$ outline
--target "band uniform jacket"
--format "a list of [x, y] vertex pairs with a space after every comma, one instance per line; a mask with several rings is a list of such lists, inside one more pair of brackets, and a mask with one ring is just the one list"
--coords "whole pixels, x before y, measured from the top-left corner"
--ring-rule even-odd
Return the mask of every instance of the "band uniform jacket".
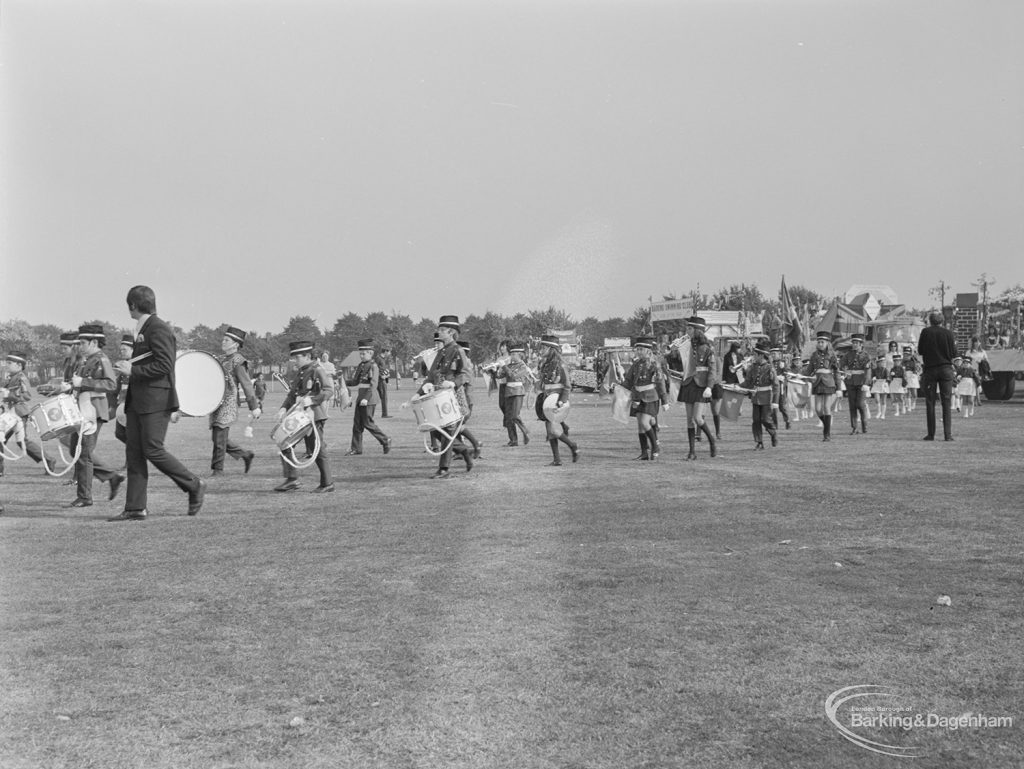
[[752, 363], [745, 376], [742, 387], [752, 390], [751, 397], [752, 403], [761, 406], [769, 406], [779, 400], [779, 387], [775, 365], [770, 361], [759, 360]]
[[810, 356], [809, 362], [804, 370], [804, 374], [812, 378], [812, 394], [833, 394], [838, 390], [840, 379], [838, 361], [834, 353], [830, 351], [822, 351], [815, 349]]
[[570, 386], [570, 381], [567, 369], [559, 354], [552, 354], [540, 364], [539, 378], [542, 391], [541, 395], [545, 397], [553, 392], [559, 393], [559, 404], [569, 400]]
[[241, 387], [249, 410], [253, 411], [258, 405], [253, 384], [248, 372], [247, 361], [240, 353], [235, 352], [218, 357], [224, 378], [224, 391], [220, 404], [210, 416], [210, 426], [223, 428], [228, 427], [236, 421], [238, 412], [238, 388]]
[[109, 405], [109, 394], [116, 392], [118, 386], [113, 367], [107, 355], [101, 351], [97, 351], [83, 361], [79, 371], [82, 381], [79, 389], [80, 393], [88, 393], [99, 422], [109, 421], [110, 412]]
[[522, 361], [511, 361], [498, 368], [495, 373], [497, 379], [504, 379], [505, 393], [506, 398], [525, 396], [527, 383], [532, 380], [532, 373], [526, 363]]
[[687, 372], [692, 371], [692, 376], [683, 379], [682, 386], [693, 384], [701, 388], [711, 387], [719, 382], [719, 372], [714, 350], [710, 344], [701, 344], [695, 347], [691, 346], [690, 355], [690, 366]]
[[905, 385], [905, 371], [901, 359], [895, 359], [889, 371], [889, 381], [891, 382], [896, 379], [903, 380], [903, 384]]
[[842, 366], [845, 383], [848, 390], [871, 384], [871, 360], [868, 354], [863, 351], [857, 352], [850, 350], [843, 355]]
[[637, 359], [632, 364], [624, 379], [623, 385], [632, 392], [632, 400], [638, 402], [652, 402], [660, 400], [662, 404], [668, 404], [669, 398], [666, 383], [666, 379], [659, 361], [653, 358], [646, 360]]
[[318, 362], [314, 360], [300, 368], [294, 375], [292, 385], [281, 407], [287, 410], [294, 406], [298, 398], [309, 396], [311, 399], [314, 421], [320, 421], [328, 419], [327, 406], [333, 397], [334, 385], [332, 377]]
[[169, 325], [156, 315], [150, 315], [136, 337], [133, 358], [150, 353], [147, 357], [132, 364], [124, 410], [139, 414], [144, 414], [178, 410], [179, 404], [175, 388], [175, 377], [174, 370], [177, 346], [173, 331]]
[[422, 395], [424, 386], [428, 383], [439, 389], [444, 381], [454, 382], [456, 399], [463, 417], [468, 417], [470, 413], [470, 408], [464, 387], [469, 381], [468, 359], [465, 355], [462, 348], [454, 340], [446, 344], [438, 351], [425, 375], [425, 380], [419, 391]]
[[886, 382], [890, 381], [889, 370], [883, 363], [875, 366], [871, 369], [871, 373], [873, 380], [881, 380], [882, 382]]
[[346, 386], [359, 388], [353, 399], [354, 404], [357, 408], [365, 398], [368, 406], [378, 405], [380, 401], [378, 391], [381, 371], [374, 359], [369, 361], [360, 361], [352, 378], [345, 380]]
[[16, 415], [22, 418], [27, 418], [31, 411], [29, 404], [32, 397], [29, 387], [29, 380], [23, 370], [10, 375], [5, 385], [8, 393], [4, 400], [4, 404], [7, 409], [14, 411]]

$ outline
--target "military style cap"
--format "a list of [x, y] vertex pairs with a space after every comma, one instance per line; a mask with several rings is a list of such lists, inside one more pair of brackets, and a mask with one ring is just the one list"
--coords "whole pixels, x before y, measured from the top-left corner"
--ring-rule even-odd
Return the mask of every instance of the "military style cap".
[[554, 335], [543, 335], [540, 342], [542, 345], [552, 347], [559, 350], [562, 349], [558, 337]]
[[654, 338], [650, 336], [641, 336], [636, 339], [633, 346], [636, 347], [651, 349], [653, 348]]
[[358, 342], [358, 348], [360, 351], [367, 350], [373, 350], [373, 339], [359, 339]]
[[692, 316], [686, 320], [687, 325], [704, 330], [707, 328], [706, 321], [702, 318], [698, 316]]
[[224, 335], [230, 337], [240, 344], [244, 343], [247, 333], [233, 326], [230, 326], [225, 330]]
[[446, 327], [451, 328], [457, 331], [462, 330], [458, 316], [454, 315], [442, 315], [439, 320], [438, 325], [440, 327]]
[[307, 353], [313, 351], [313, 346], [312, 342], [306, 341], [293, 341], [289, 343], [289, 356], [293, 356], [302, 353]]
[[79, 327], [78, 334], [78, 340], [99, 339], [105, 339], [105, 336], [103, 326], [99, 324], [84, 324]]

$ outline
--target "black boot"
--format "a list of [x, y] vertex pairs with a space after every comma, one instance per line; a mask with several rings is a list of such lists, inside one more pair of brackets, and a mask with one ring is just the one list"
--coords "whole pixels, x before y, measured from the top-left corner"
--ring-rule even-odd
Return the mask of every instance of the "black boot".
[[657, 438], [657, 427], [652, 427], [647, 433], [649, 442], [651, 447], [651, 460], [657, 459], [660, 454], [660, 444]]
[[771, 441], [771, 446], [775, 448], [778, 444], [777, 435], [777, 428], [769, 428], [768, 431]]
[[720, 440], [720, 430], [721, 420], [719, 414], [713, 414], [713, 421], [715, 428], [715, 438]]
[[638, 437], [641, 449], [641, 454], [635, 459], [644, 461], [649, 460], [648, 445], [648, 438], [647, 433], [638, 433]]
[[696, 430], [692, 426], [687, 429], [687, 435], [689, 448], [689, 452], [685, 460], [695, 460], [697, 457], [695, 450], [695, 436]]
[[832, 415], [827, 415], [821, 417], [823, 425], [823, 442], [829, 442], [831, 439], [831, 427]]
[[559, 456], [558, 439], [549, 439], [549, 443], [552, 451], [553, 456], [553, 460], [550, 464], [550, 466], [561, 466], [562, 463]]
[[710, 455], [713, 459], [717, 454], [717, 450], [715, 438], [711, 434], [711, 433], [705, 421], [700, 425], [700, 429], [708, 439], [710, 452]]
[[518, 437], [515, 426], [514, 424], [506, 426], [507, 432], [509, 439], [507, 446], [518, 446]]

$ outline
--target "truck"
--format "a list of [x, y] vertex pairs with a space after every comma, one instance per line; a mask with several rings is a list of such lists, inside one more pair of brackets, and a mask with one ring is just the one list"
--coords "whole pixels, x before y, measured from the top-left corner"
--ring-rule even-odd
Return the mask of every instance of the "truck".
[[1011, 399], [1015, 392], [1017, 379], [1024, 378], [1024, 351], [1016, 349], [991, 349], [986, 352], [991, 372], [991, 379], [982, 382], [982, 391], [988, 400], [997, 401], [1003, 401]]

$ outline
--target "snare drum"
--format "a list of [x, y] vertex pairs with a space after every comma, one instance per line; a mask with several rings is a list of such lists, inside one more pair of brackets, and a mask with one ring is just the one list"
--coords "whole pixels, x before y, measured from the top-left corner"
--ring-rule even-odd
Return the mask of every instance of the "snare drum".
[[304, 409], [297, 409], [286, 413], [282, 420], [276, 425], [271, 434], [271, 438], [282, 452], [286, 452], [296, 445], [312, 432], [314, 424], [311, 414]]
[[13, 411], [0, 412], [0, 443], [4, 443], [3, 438], [9, 432], [14, 431], [16, 432], [19, 425], [22, 424], [22, 419], [16, 415]]
[[431, 392], [411, 399], [410, 404], [420, 432], [425, 432], [454, 425], [461, 421], [462, 415], [454, 389], [436, 389]]
[[83, 423], [83, 418], [75, 398], [71, 395], [65, 393], [46, 400], [35, 406], [29, 414], [29, 418], [33, 423], [39, 434], [41, 440], [48, 440], [66, 435], [77, 434]]
[[187, 416], [198, 417], [210, 415], [220, 404], [225, 393], [225, 377], [221, 365], [214, 356], [202, 351], [186, 350], [179, 351], [175, 363], [175, 388], [179, 404], [179, 410]]

